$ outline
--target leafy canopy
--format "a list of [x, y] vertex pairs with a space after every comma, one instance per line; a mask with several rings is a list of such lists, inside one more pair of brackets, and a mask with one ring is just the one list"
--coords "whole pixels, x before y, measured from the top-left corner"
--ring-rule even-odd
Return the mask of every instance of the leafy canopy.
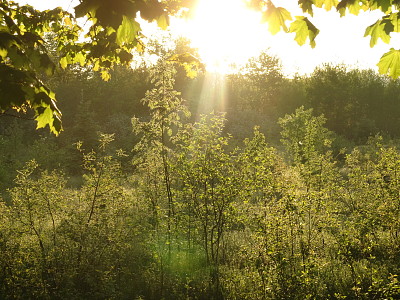
[[[370, 36], [370, 46], [372, 47], [376, 45], [379, 39], [386, 43], [390, 42], [392, 33], [400, 33], [400, 2], [396, 0], [298, 0], [298, 6], [302, 9], [304, 15], [292, 17], [291, 13], [284, 8], [275, 6], [271, 0], [246, 0], [250, 6], [263, 12], [263, 20], [268, 23], [270, 32], [274, 34], [278, 33], [281, 29], [286, 32], [295, 33], [295, 41], [300, 45], [305, 44], [308, 38], [311, 47], [315, 47], [316, 43], [315, 41], [319, 31], [317, 27], [308, 18], [313, 16], [314, 8], [323, 8], [328, 11], [335, 9], [343, 17], [348, 13], [358, 15], [360, 11], [371, 11], [375, 10], [382, 11], [385, 15], [374, 23], [366, 28], [365, 33], [365, 37]], [[400, 63], [398, 51], [392, 48], [389, 52], [385, 53], [381, 58], [378, 64], [379, 70], [382, 74], [386, 74], [395, 79], [400, 76]], [[289, 26], [286, 23], [291, 22]]]
[[[132, 50], [142, 51], [144, 46], [142, 30], [138, 18], [157, 23], [160, 28], [167, 29], [170, 16], [179, 14], [197, 1], [186, 0], [115, 0], [111, 1], [95, 0], [80, 0], [73, 14], [58, 8], [51, 10], [39, 11], [28, 5], [21, 6], [12, 1], [0, 1], [0, 114], [6, 114], [11, 110], [15, 110], [25, 112], [29, 109], [33, 111], [38, 128], [48, 126], [53, 133], [57, 134], [62, 130], [60, 110], [57, 108], [55, 95], [44, 82], [46, 77], [53, 76], [58, 69], [64, 69], [71, 65], [76, 64], [100, 73], [104, 81], [110, 78], [109, 70], [117, 64], [129, 65], [133, 57]], [[263, 21], [268, 22], [270, 32], [275, 34], [281, 30], [295, 34], [294, 38], [299, 45], [304, 45], [308, 39], [311, 46], [315, 47], [319, 31], [309, 18], [313, 16], [314, 8], [335, 9], [342, 17], [348, 13], [357, 15], [361, 10], [380, 10], [386, 15], [365, 29], [365, 35], [371, 38], [371, 48], [380, 39], [386, 43], [390, 42], [392, 33], [400, 33], [399, 0], [299, 0], [298, 4], [305, 15], [293, 18], [290, 12], [284, 8], [277, 6], [270, 0], [245, 0], [250, 5], [263, 13]], [[380, 72], [395, 78], [400, 76], [399, 50], [392, 49], [382, 57], [378, 64]], [[50, 51], [45, 39], [50, 36], [56, 46]], [[86, 21], [78, 22], [79, 18]]]
[[[124, 0], [105, 1], [101, 0], [80, 0], [73, 15], [59, 8], [51, 10], [39, 11], [28, 5], [21, 6], [12, 1], [0, 1], [0, 113], [6, 114], [13, 110], [26, 112], [30, 108], [33, 112], [38, 128], [48, 126], [53, 133], [57, 134], [62, 130], [61, 119], [61, 113], [56, 104], [55, 94], [44, 84], [45, 78], [54, 75], [58, 68], [66, 69], [69, 65], [76, 64], [100, 72], [103, 79], [108, 80], [110, 76], [108, 71], [116, 64], [129, 65], [133, 57], [132, 53], [134, 49], [141, 51], [143, 47], [141, 28], [137, 20], [139, 17], [150, 22], [156, 21], [158, 26], [164, 29], [169, 25], [169, 16], [176, 14], [182, 9], [189, 6], [190, 1], [184, 0], [170, 0], [166, 1], [150, 0], [140, 0], [136, 1]], [[56, 46], [52, 54], [44, 40], [50, 35]], [[80, 18], [87, 21], [78, 23]], [[86, 26], [80, 26], [83, 22]]]

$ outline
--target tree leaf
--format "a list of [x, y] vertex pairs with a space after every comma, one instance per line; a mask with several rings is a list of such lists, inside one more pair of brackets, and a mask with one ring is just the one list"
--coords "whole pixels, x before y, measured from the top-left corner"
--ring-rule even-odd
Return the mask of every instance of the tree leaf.
[[[99, 6], [100, 5], [96, 4], [96, 1], [90, 0], [82, 0], [80, 4], [75, 7], [75, 14], [76, 18], [84, 17], [84, 16], [90, 12], [97, 10], [97, 9]], [[97, 3], [99, 3], [98, 0]]]
[[273, 35], [279, 32], [281, 27], [282, 27], [285, 32], [289, 31], [285, 23], [285, 22], [289, 20], [292, 20], [291, 14], [284, 8], [280, 7], [275, 7], [270, 1], [267, 8], [267, 9], [264, 14], [263, 17], [262, 21], [267, 22], [269, 26], [269, 30]]
[[315, 0], [314, 2], [315, 6], [320, 8], [324, 7], [326, 11], [330, 11], [333, 7], [337, 7], [338, 3], [338, 0]]
[[339, 12], [341, 17], [343, 17], [346, 13], [346, 9], [348, 9], [351, 14], [358, 15], [358, 14], [360, 11], [361, 10], [366, 10], [368, 7], [365, 5], [359, 0], [341, 0], [336, 7], [338, 12]]
[[7, 49], [3, 48], [0, 48], [0, 55], [4, 60], [5, 56], [6, 58], [8, 53]]
[[372, 10], [378, 10], [378, 9], [385, 13], [388, 13], [391, 9], [392, 4], [393, 0], [372, 0], [370, 4], [371, 11]]
[[50, 106], [48, 106], [42, 110], [36, 117], [37, 125], [37, 129], [42, 128], [43, 128], [47, 125], [50, 125], [53, 121], [53, 112]]
[[100, 70], [100, 63], [97, 59], [94, 63], [93, 67], [93, 71], [97, 71], [96, 72]]
[[314, 1], [312, 0], [298, 0], [298, 3], [301, 8], [302, 8], [303, 12], [308, 13], [312, 16], [313, 16], [313, 7]]
[[157, 20], [157, 24], [161, 29], [166, 30], [168, 28], [169, 24], [169, 19], [167, 14], [162, 14]]
[[399, 14], [397, 13], [393, 13], [389, 15], [389, 20], [390, 18], [392, 25], [393, 23], [393, 27], [392, 32], [400, 32], [400, 21]]
[[67, 27], [73, 28], [73, 24], [71, 18], [68, 16], [64, 18], [64, 21], [65, 25], [69, 26]]
[[117, 31], [115, 29], [111, 27], [107, 27], [106, 29], [107, 35], [111, 35], [113, 33]]
[[396, 50], [393, 48], [391, 48], [390, 51], [384, 54], [377, 65], [379, 68], [379, 72], [382, 74], [386, 74], [393, 78], [393, 79], [397, 79], [400, 75], [400, 50]]
[[296, 41], [300, 46], [305, 44], [305, 43], [308, 37], [309, 38], [311, 47], [314, 48], [316, 44], [315, 43], [315, 39], [318, 34], [319, 34], [319, 30], [305, 17], [301, 16], [297, 16], [295, 21], [291, 24], [289, 32], [292, 32], [296, 33], [295, 39]]
[[60, 60], [59, 62], [62, 69], [66, 69], [66, 68], [68, 65], [68, 61], [66, 57], [64, 55]]
[[82, 52], [78, 52], [75, 54], [74, 61], [75, 63], [79, 63], [82, 66], [84, 66], [86, 62], [86, 58], [84, 54]]
[[379, 20], [372, 25], [367, 27], [365, 32], [364, 37], [371, 36], [370, 45], [370, 47], [374, 47], [376, 44], [379, 38], [384, 42], [387, 43], [391, 42], [390, 41], [390, 36], [389, 34], [393, 31], [394, 27], [390, 19], [386, 16], [385, 17], [380, 20]]
[[101, 78], [105, 81], [106, 81], [110, 80], [111, 76], [109, 72], [106, 70], [102, 70], [101, 73]]
[[119, 27], [117, 31], [116, 44], [121, 45], [125, 43], [129, 43], [134, 41], [137, 35], [140, 30], [140, 25], [132, 18], [128, 18], [128, 17], [124, 15], [122, 23]]

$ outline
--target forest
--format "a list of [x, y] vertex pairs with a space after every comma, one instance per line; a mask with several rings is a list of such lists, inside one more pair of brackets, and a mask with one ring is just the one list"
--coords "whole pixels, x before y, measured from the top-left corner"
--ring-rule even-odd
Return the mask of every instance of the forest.
[[165, 59], [188, 50], [187, 41], [179, 40], [171, 51], [160, 50], [158, 62], [152, 65], [141, 63], [134, 68], [116, 67], [110, 72], [111, 78], [107, 83], [89, 67], [73, 64], [44, 79], [57, 95], [59, 108], [63, 113], [63, 131], [57, 137], [45, 129], [38, 129], [29, 116], [0, 114], [0, 299], [400, 299], [400, 247], [400, 104], [400, 82], [370, 70], [363, 70], [343, 65], [322, 64], [309, 75], [284, 76], [279, 59], [266, 51], [248, 61], [247, 65], [235, 73], [224, 76], [199, 71], [196, 77], [187, 77], [184, 68]]

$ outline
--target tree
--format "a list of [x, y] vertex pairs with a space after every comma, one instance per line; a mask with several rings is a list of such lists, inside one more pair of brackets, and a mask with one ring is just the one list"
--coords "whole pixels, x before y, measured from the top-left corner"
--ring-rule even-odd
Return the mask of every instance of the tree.
[[[136, 1], [124, 0], [107, 1], [95, 0], [80, 0], [73, 15], [59, 8], [51, 10], [39, 11], [28, 5], [20, 6], [12, 1], [0, 1], [0, 114], [10, 114], [14, 110], [21, 112], [31, 109], [38, 128], [48, 126], [53, 133], [57, 134], [62, 130], [61, 119], [61, 111], [57, 108], [55, 95], [44, 82], [45, 76], [51, 76], [56, 72], [58, 67], [65, 68], [74, 63], [101, 73], [103, 79], [107, 81], [110, 77], [109, 71], [117, 64], [129, 65], [133, 57], [132, 50], [142, 51], [145, 44], [138, 21], [139, 17], [151, 22], [156, 21], [159, 27], [165, 29], [169, 23], [169, 16], [182, 14], [182, 9], [188, 8], [196, 1], [182, 0], [140, 0]], [[316, 0], [302, 0], [298, 2], [304, 13], [303, 17], [298, 15], [288, 28], [286, 22], [293, 20], [290, 12], [283, 8], [275, 6], [270, 0], [245, 0], [253, 7], [263, 12], [263, 20], [269, 23], [270, 32], [274, 34], [282, 30], [295, 33], [295, 40], [302, 46], [308, 38], [313, 48], [319, 31], [305, 15], [312, 16], [314, 7], [324, 8], [330, 10], [335, 7], [342, 17], [348, 12], [356, 14], [361, 10], [379, 10], [387, 14], [365, 30], [365, 36], [371, 36], [371, 47], [380, 39], [388, 43], [393, 32], [399, 32], [399, 15], [400, 3], [396, 0]], [[400, 50], [391, 49], [388, 53], [384, 54], [378, 64], [380, 72], [396, 78], [400, 76]], [[59, 54], [56, 58], [50, 54], [44, 38], [50, 31], [57, 43], [56, 50]], [[197, 62], [192, 56], [183, 55], [174, 59], [180, 58], [184, 63]], [[85, 26], [80, 26], [78, 21], [84, 19]]]
[[[290, 12], [284, 8], [275, 6], [271, 0], [248, 0], [249, 5], [254, 8], [263, 12], [263, 21], [269, 23], [269, 31], [273, 34], [278, 33], [281, 29], [287, 32], [295, 33], [295, 40], [300, 45], [304, 45], [308, 38], [311, 47], [315, 47], [316, 43], [316, 38], [319, 33], [319, 29], [308, 18], [313, 16], [314, 8], [324, 8], [329, 11], [335, 8], [342, 18], [348, 13], [356, 15], [361, 11], [373, 11], [375, 10], [383, 12], [385, 15], [374, 23], [366, 28], [365, 37], [370, 36], [370, 46], [374, 47], [380, 38], [384, 43], [389, 43], [391, 39], [391, 34], [400, 32], [400, 2], [396, 0], [299, 0], [298, 3], [303, 12], [303, 16], [296, 16], [294, 21]], [[390, 76], [395, 79], [400, 76], [400, 50], [392, 49], [382, 56], [378, 64], [379, 72]], [[285, 24], [290, 21], [290, 27]]]
[[[380, 128], [375, 125], [382, 110], [382, 106], [388, 106], [389, 102], [384, 100], [386, 80], [382, 77], [371, 70], [350, 70], [344, 66], [338, 66], [324, 65], [315, 69], [313, 73], [305, 80], [305, 86], [307, 98], [306, 102], [312, 107], [317, 114], [324, 114], [327, 120], [326, 126], [334, 132], [352, 139], [365, 139], [370, 135], [376, 133]], [[386, 113], [385, 118], [390, 119], [394, 111]], [[385, 105], [381, 104], [386, 101]]]
[[272, 110], [272, 107], [276, 106], [276, 101], [280, 88], [284, 81], [280, 60], [276, 57], [270, 55], [267, 51], [263, 51], [256, 57], [250, 58], [245, 66], [242, 68], [238, 74], [233, 74], [229, 76], [229, 83], [230, 93], [238, 99], [233, 99], [238, 103], [234, 103], [237, 107], [242, 109], [250, 108], [256, 110], [261, 110], [264, 114]]
[[[53, 133], [57, 134], [62, 130], [61, 119], [61, 111], [57, 108], [55, 95], [44, 82], [45, 76], [52, 76], [59, 67], [64, 68], [75, 63], [101, 73], [102, 77], [106, 81], [110, 78], [109, 71], [114, 65], [119, 64], [129, 65], [133, 57], [132, 50], [141, 51], [144, 45], [140, 25], [137, 21], [139, 17], [150, 22], [156, 21], [159, 27], [164, 29], [168, 27], [169, 16], [178, 13], [181, 8], [188, 7], [189, 1], [183, 0], [164, 1], [150, 0], [133, 1], [125, 0], [110, 1], [92, 0], [81, 0], [79, 5], [75, 6], [75, 14], [68, 13], [60, 8], [51, 10], [39, 11], [28, 5], [20, 6], [12, 1], [0, 1], [0, 113], [11, 114], [13, 110], [25, 112], [29, 109], [33, 110], [33, 117], [37, 122], [37, 128], [48, 126]], [[59, 55], [55, 58], [46, 47], [45, 36], [50, 32], [56, 42], [56, 51]], [[80, 26], [78, 19], [86, 19], [85, 24], [91, 26]], [[84, 35], [86, 40], [81, 39]]]

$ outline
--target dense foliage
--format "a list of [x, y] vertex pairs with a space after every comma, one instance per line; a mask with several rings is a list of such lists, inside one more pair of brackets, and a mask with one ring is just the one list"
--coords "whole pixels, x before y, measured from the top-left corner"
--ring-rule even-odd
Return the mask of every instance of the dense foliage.
[[[61, 112], [57, 105], [55, 93], [47, 83], [46, 78], [56, 75], [60, 69], [76, 64], [100, 73], [102, 78], [106, 81], [110, 79], [110, 72], [117, 65], [129, 66], [132, 62], [135, 52], [142, 52], [148, 44], [142, 32], [140, 19], [157, 23], [158, 27], [165, 29], [169, 26], [169, 17], [186, 15], [196, 2], [187, 0], [116, 0], [112, 1], [92, 0], [80, 0], [73, 13], [67, 12], [60, 8], [40, 11], [28, 5], [20, 6], [17, 2], [1, 0], [0, 5], [0, 115], [28, 113], [28, 118], [37, 120], [37, 128], [49, 127], [50, 131], [57, 135], [62, 131]], [[400, 32], [399, 25], [399, 4], [397, 0], [363, 0], [359, 1], [347, 0], [301, 0], [297, 3], [305, 15], [293, 17], [290, 12], [284, 8], [275, 6], [271, 0], [243, 0], [250, 6], [262, 13], [262, 21], [268, 22], [270, 31], [273, 35], [282, 29], [286, 32], [295, 33], [295, 39], [301, 46], [308, 40], [313, 48], [319, 31], [310, 20], [315, 8], [324, 8], [329, 11], [335, 7], [342, 17], [348, 12], [356, 15], [361, 11], [382, 11], [385, 15], [375, 23], [366, 28], [365, 35], [371, 37], [371, 48], [380, 40], [390, 43], [391, 34]], [[400, 76], [400, 50], [392, 49], [384, 54], [378, 64], [380, 73], [389, 75], [395, 79]], [[180, 56], [173, 56], [170, 60], [180, 60], [190, 72], [200, 64], [197, 58], [184, 53]], [[291, 21], [289, 28], [286, 23]]]
[[61, 119], [61, 112], [57, 106], [55, 94], [45, 82], [46, 77], [54, 76], [60, 69], [64, 69], [73, 64], [79, 64], [99, 73], [104, 80], [109, 80], [111, 71], [115, 65], [129, 66], [132, 62], [134, 49], [142, 53], [145, 43], [139, 19], [157, 23], [160, 28], [166, 29], [169, 24], [169, 16], [182, 13], [182, 9], [188, 9], [190, 2], [185, 0], [167, 0], [163, 1], [151, 0], [130, 1], [126, 0], [105, 1], [99, 0], [80, 0], [73, 13], [68, 12], [59, 7], [52, 10], [39, 11], [29, 5], [20, 5], [13, 1], [0, 1], [0, 114], [15, 114], [15, 112], [29, 112], [28, 116], [37, 120], [37, 128], [49, 126], [51, 132], [58, 134], [62, 130]]
[[[72, 14], [59, 9], [41, 11], [9, 1], [0, 1], [0, 268], [0, 299], [391, 299], [400, 298], [400, 248], [399, 231], [400, 157], [398, 145], [400, 83], [369, 71], [326, 65], [317, 68], [310, 76], [284, 77], [277, 59], [265, 53], [251, 60], [241, 71], [223, 78], [202, 74], [194, 80], [183, 76], [193, 58], [187, 45], [182, 40], [170, 54], [156, 45], [154, 50], [161, 58], [155, 66], [131, 68], [132, 50], [142, 51], [144, 44], [138, 17], [157, 22], [159, 27], [167, 28], [169, 16], [188, 6], [189, 1], [81, 0]], [[306, 0], [298, 2], [304, 12], [312, 15], [314, 7], [337, 8], [342, 15], [347, 9], [354, 14], [363, 9], [382, 10], [386, 15], [365, 30], [374, 46], [379, 38], [389, 43], [391, 32], [398, 32], [398, 1], [360, 1]], [[287, 27], [291, 13], [269, 1], [254, 0], [251, 4], [264, 12], [272, 34], [282, 29], [296, 33], [295, 40], [302, 45], [308, 39], [313, 47], [319, 30], [304, 16], [299, 16]], [[379, 62], [380, 71], [396, 78], [399, 74], [399, 50], [390, 50]], [[38, 129], [48, 125], [53, 133], [61, 132], [61, 110], [65, 133], [57, 138], [42, 130], [36, 131], [32, 123], [13, 111], [28, 112], [27, 118], [36, 119]], [[175, 70], [172, 62], [184, 58], [184, 63]], [[79, 26], [78, 18], [86, 18], [86, 26]]]
[[395, 299], [400, 297], [400, 286], [397, 277], [400, 273], [399, 227], [400, 159], [397, 138], [399, 83], [368, 71], [328, 65], [316, 69], [313, 74], [289, 79], [283, 76], [277, 59], [263, 52], [260, 57], [252, 59], [244, 69], [220, 82], [226, 87], [224, 113], [216, 91], [207, 93], [211, 104], [202, 108], [202, 90], [209, 80], [206, 73], [189, 80], [168, 61], [162, 60], [155, 66], [132, 69], [115, 68], [108, 83], [91, 71], [74, 66], [49, 82], [57, 93], [64, 113], [64, 133], [56, 138], [44, 130], [35, 131], [34, 125], [29, 121], [4, 116], [0, 118], [0, 182], [3, 199], [0, 204], [0, 299], [343, 299]]

